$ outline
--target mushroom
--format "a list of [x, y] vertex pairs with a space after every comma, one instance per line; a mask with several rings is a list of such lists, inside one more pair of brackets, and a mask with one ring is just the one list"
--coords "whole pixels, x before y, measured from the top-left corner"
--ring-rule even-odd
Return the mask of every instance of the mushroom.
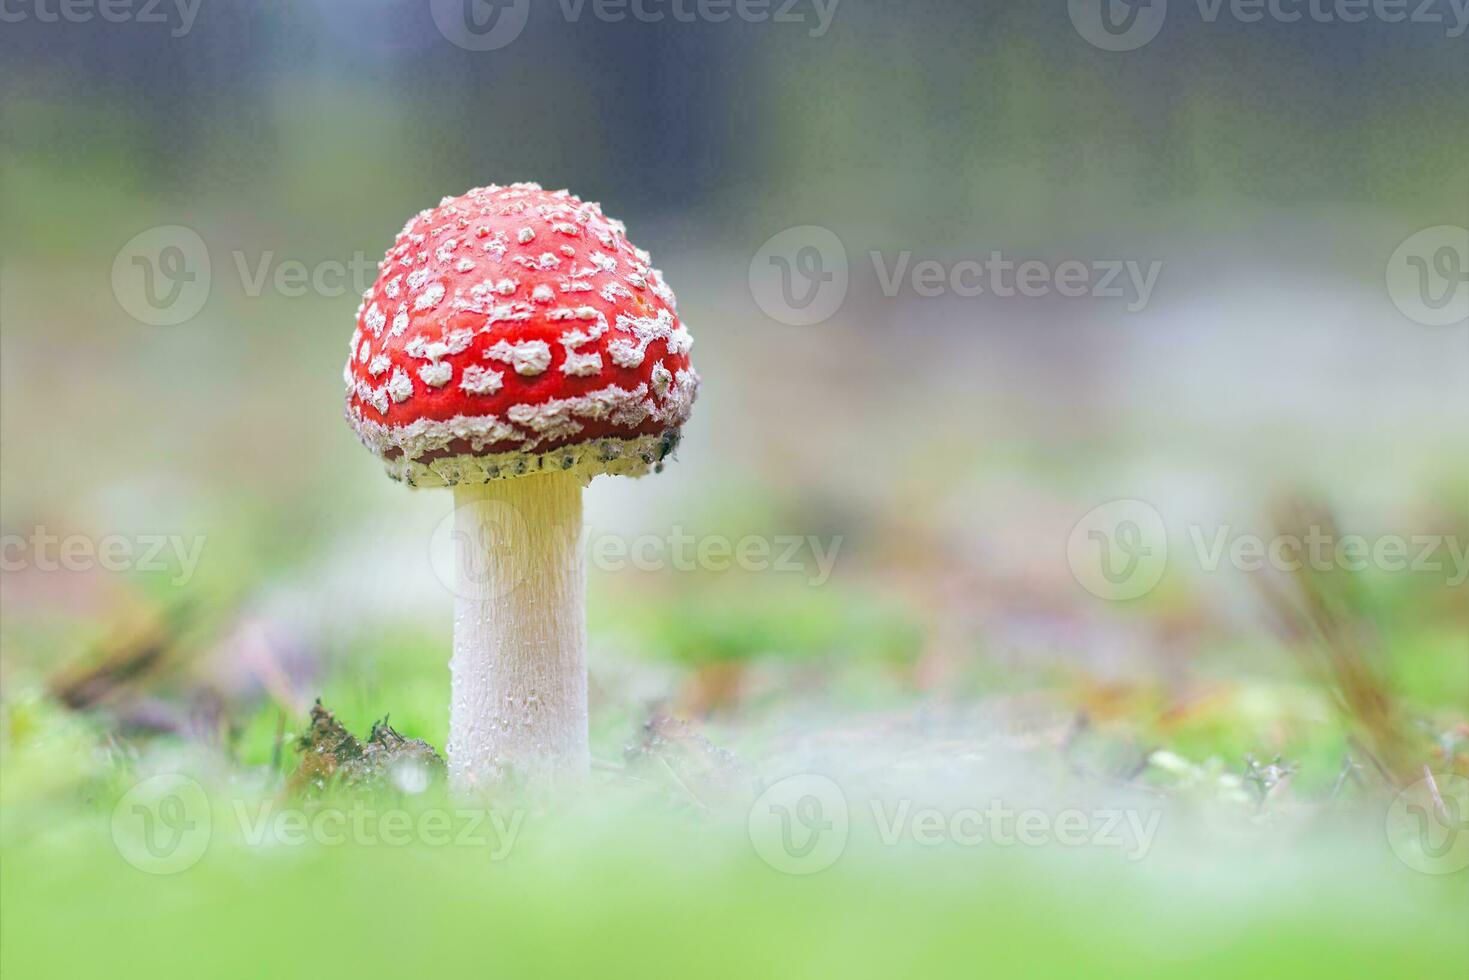
[[645, 252], [628, 242], [624, 225], [566, 191], [548, 192], [533, 183], [477, 188], [411, 217], [380, 265], [377, 281], [363, 296], [345, 370], [348, 421], [363, 443], [384, 460], [388, 474], [412, 487], [453, 487], [457, 557], [448, 763], [452, 788], [469, 792], [511, 775], [558, 779], [583, 773], [588, 766], [585, 573], [580, 537], [583, 487], [597, 474], [644, 475], [672, 454], [700, 383], [688, 359], [692, 340], [676, 314], [675, 298]]

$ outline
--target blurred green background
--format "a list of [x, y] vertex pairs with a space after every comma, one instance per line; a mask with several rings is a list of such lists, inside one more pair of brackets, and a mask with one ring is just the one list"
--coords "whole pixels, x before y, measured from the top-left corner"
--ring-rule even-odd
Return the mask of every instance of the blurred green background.
[[[1469, 970], [1467, 873], [1421, 874], [1392, 833], [1394, 798], [1469, 772], [1469, 599], [1451, 558], [1469, 539], [1469, 331], [1405, 317], [1385, 282], [1396, 250], [1422, 228], [1469, 225], [1468, 41], [1431, 24], [1211, 21], [1175, 2], [1158, 37], [1134, 51], [1103, 51], [1083, 39], [1064, 4], [838, 2], [824, 32], [803, 3], [800, 22], [608, 19], [537, 0], [512, 43], [466, 51], [437, 27], [432, 3], [322, 0], [291, 5], [201, 1], [192, 16], [53, 18], [35, 1], [4, 9], [0, 98], [0, 529], [6, 537], [0, 637], [0, 963], [7, 976], [291, 975], [474, 969], [516, 975], [1401, 975]], [[594, 793], [572, 805], [509, 789], [494, 805], [525, 822], [507, 856], [483, 846], [250, 842], [240, 808], [452, 808], [435, 779], [349, 787], [303, 775], [299, 738], [317, 698], [362, 740], [376, 720], [441, 750], [446, 736], [451, 605], [440, 539], [452, 497], [394, 485], [342, 422], [341, 363], [360, 289], [283, 285], [276, 274], [374, 265], [408, 214], [476, 185], [517, 180], [568, 187], [623, 219], [677, 292], [704, 384], [676, 463], [648, 480], [597, 479], [586, 496], [593, 537], [814, 538], [835, 557], [824, 575], [805, 546], [793, 570], [597, 567], [589, 581]], [[981, 808], [995, 798], [1017, 807], [1161, 813], [1157, 842], [1138, 861], [1103, 847], [884, 844], [876, 803]], [[904, 255], [954, 265], [998, 251], [1012, 260], [1162, 263], [1143, 309], [1099, 297], [888, 294], [882, 275]], [[1435, 536], [1440, 569], [1283, 573], [1205, 567], [1194, 541], [1220, 529], [1265, 538], [1323, 527], [1369, 539]], [[801, 772], [834, 779], [851, 807], [850, 843], [829, 870], [795, 877], [764, 861], [753, 819], [762, 792]], [[762, 244], [795, 225], [828, 228], [846, 248], [851, 285], [831, 318], [802, 328], [772, 320], [750, 280]], [[1166, 527], [1167, 571], [1143, 597], [1112, 602], [1067, 549], [1084, 515], [1115, 499], [1146, 501]], [[160, 225], [191, 228], [209, 255], [208, 300], [182, 324], [150, 326], [126, 310], [129, 241]], [[147, 874], [117, 830], [166, 773], [185, 774], [213, 814], [207, 852], [175, 874]], [[41, 558], [36, 534], [143, 549], [160, 536], [198, 551], [118, 568]]]

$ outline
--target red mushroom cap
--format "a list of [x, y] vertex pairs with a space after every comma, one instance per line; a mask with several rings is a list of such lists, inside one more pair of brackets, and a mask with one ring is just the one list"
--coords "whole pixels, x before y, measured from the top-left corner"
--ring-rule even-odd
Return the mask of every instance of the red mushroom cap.
[[672, 452], [700, 384], [688, 358], [692, 340], [676, 314], [676, 299], [644, 252], [628, 242], [622, 223], [604, 216], [598, 204], [526, 183], [478, 188], [417, 214], [406, 224], [381, 264], [378, 280], [363, 296], [346, 366], [347, 418], [363, 443], [384, 459], [390, 475], [414, 486], [442, 486], [512, 477], [546, 469], [641, 475]]

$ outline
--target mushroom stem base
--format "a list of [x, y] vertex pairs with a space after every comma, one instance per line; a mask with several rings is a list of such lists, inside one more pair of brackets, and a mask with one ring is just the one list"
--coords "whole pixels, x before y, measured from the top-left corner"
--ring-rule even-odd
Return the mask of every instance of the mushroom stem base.
[[448, 764], [452, 789], [470, 794], [508, 778], [578, 780], [589, 767], [588, 739], [584, 561], [580, 548], [583, 476], [567, 473], [540, 473], [512, 479], [455, 487], [455, 540], [457, 571]]

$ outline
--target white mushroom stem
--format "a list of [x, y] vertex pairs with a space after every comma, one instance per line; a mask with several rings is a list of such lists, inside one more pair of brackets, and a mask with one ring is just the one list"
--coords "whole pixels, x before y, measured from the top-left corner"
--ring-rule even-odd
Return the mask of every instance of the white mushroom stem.
[[583, 477], [565, 473], [543, 473], [455, 487], [455, 536], [457, 575], [448, 762], [452, 789], [471, 794], [503, 778], [527, 776], [559, 782], [578, 779], [589, 767], [588, 739], [584, 561], [580, 546]]

